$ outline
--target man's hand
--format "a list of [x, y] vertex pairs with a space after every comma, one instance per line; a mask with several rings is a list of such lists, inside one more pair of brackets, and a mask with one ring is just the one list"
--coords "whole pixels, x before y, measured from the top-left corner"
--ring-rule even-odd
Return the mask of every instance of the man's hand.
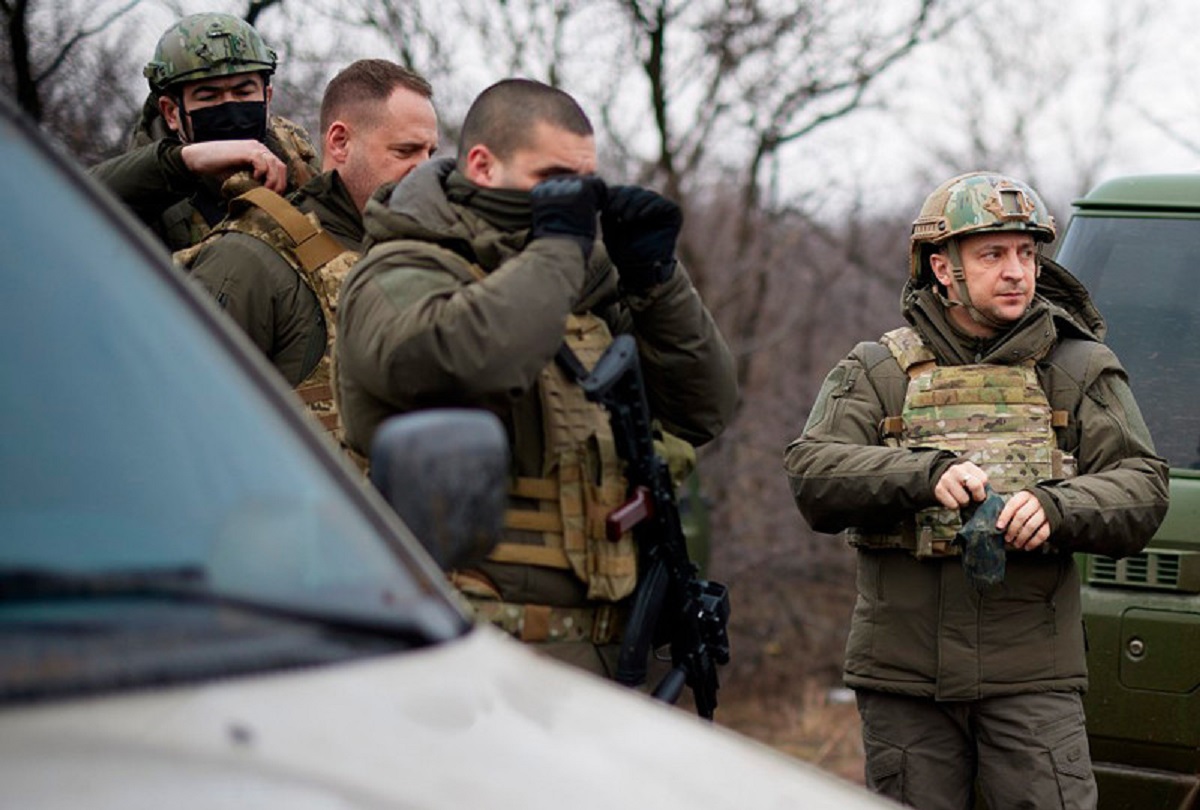
[[240, 170], [247, 170], [264, 186], [277, 193], [284, 193], [287, 185], [287, 168], [285, 163], [276, 156], [263, 144], [254, 140], [234, 140], [230, 141], [207, 141], [185, 145], [180, 153], [186, 167], [196, 174], [225, 176]]
[[939, 504], [947, 509], [958, 510], [973, 500], [981, 502], [987, 498], [985, 486], [988, 482], [988, 474], [972, 462], [966, 461], [950, 465], [935, 484], [934, 494]]
[[633, 292], [642, 292], [669, 279], [675, 268], [675, 248], [682, 224], [682, 213], [678, 205], [653, 191], [635, 186], [614, 186], [609, 191], [608, 200], [601, 217], [605, 247], [617, 269], [623, 286]]
[[[1045, 512], [1035, 495], [1026, 489], [1012, 495], [1007, 501], [996, 522], [996, 530], [1004, 532], [1006, 545], [1018, 550], [1032, 551], [1044, 544], [1049, 538], [1050, 528]], [[934, 494], [940, 504], [947, 509], [957, 510], [972, 501], [982, 502], [987, 497], [984, 486], [988, 482], [987, 473], [971, 462], [960, 462], [948, 467], [935, 485]]]
[[1048, 540], [1050, 533], [1050, 526], [1043, 508], [1041, 504], [1033, 493], [1025, 489], [1014, 494], [1006, 503], [996, 523], [997, 530], [1005, 531], [1005, 543], [1015, 549], [1030, 551], [1037, 549]]
[[604, 203], [606, 187], [601, 179], [593, 175], [580, 176], [566, 175], [548, 179], [536, 185], [531, 191], [532, 219], [531, 239], [552, 236], [565, 236], [577, 242], [583, 251], [585, 261], [589, 258], [596, 238], [596, 219], [598, 211]]

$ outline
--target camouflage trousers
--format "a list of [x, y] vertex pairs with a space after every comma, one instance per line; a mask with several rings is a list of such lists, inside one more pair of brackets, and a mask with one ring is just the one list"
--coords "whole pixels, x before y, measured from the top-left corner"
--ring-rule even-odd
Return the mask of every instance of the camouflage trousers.
[[1017, 808], [1092, 810], [1097, 806], [1097, 788], [1092, 770], [1080, 695], [1072, 692], [1034, 693], [958, 702], [944, 702], [861, 689], [856, 692], [866, 755], [866, 785], [872, 790], [904, 804], [926, 810], [966, 810], [975, 806], [977, 792], [990, 810]]

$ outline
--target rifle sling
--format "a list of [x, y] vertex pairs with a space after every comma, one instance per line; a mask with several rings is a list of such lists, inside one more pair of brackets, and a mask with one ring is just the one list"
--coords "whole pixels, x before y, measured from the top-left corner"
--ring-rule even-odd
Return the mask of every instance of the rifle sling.
[[313, 225], [303, 214], [284, 198], [264, 187], [259, 186], [251, 189], [241, 195], [242, 199], [266, 212], [283, 228], [295, 245], [294, 252], [299, 262], [308, 270], [316, 269], [334, 258], [346, 249], [325, 231]]

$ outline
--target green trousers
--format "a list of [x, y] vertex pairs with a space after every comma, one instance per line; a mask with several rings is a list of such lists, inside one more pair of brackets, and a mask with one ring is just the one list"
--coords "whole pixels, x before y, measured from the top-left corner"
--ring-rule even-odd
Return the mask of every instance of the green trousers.
[[1080, 696], [1072, 692], [1034, 693], [949, 703], [872, 691], [857, 690], [866, 759], [866, 784], [871, 790], [920, 810], [966, 810], [974, 807], [977, 791], [989, 810], [1014, 810], [1018, 808], [1094, 810], [1097, 803], [1097, 790], [1090, 759]]

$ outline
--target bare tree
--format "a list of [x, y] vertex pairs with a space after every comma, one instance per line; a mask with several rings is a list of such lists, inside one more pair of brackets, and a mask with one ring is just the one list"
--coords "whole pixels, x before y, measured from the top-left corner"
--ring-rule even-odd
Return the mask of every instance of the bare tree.
[[35, 0], [0, 0], [0, 12], [3, 16], [7, 35], [4, 42], [5, 68], [3, 72], [4, 83], [17, 100], [20, 107], [35, 121], [42, 122], [44, 113], [44, 97], [50, 84], [57, 80], [81, 45], [105, 31], [141, 1], [129, 0], [107, 10], [92, 8], [89, 13], [49, 3], [38, 4]]
[[[979, 7], [951, 46], [945, 43], [932, 47], [942, 64], [954, 64], [954, 80], [941, 82], [935, 109], [924, 116], [910, 115], [907, 120], [913, 139], [930, 145], [923, 175], [930, 185], [964, 170], [993, 169], [1018, 175], [1038, 188], [1050, 200], [1084, 192], [1100, 178], [1113, 156], [1133, 98], [1133, 85], [1148, 53], [1151, 16], [1146, 1], [1105, 0], [1098, 13], [1085, 21], [1075, 17], [1048, 14], [1043, 6]], [[915, 130], [916, 121], [927, 121], [935, 113], [940, 126]]]

